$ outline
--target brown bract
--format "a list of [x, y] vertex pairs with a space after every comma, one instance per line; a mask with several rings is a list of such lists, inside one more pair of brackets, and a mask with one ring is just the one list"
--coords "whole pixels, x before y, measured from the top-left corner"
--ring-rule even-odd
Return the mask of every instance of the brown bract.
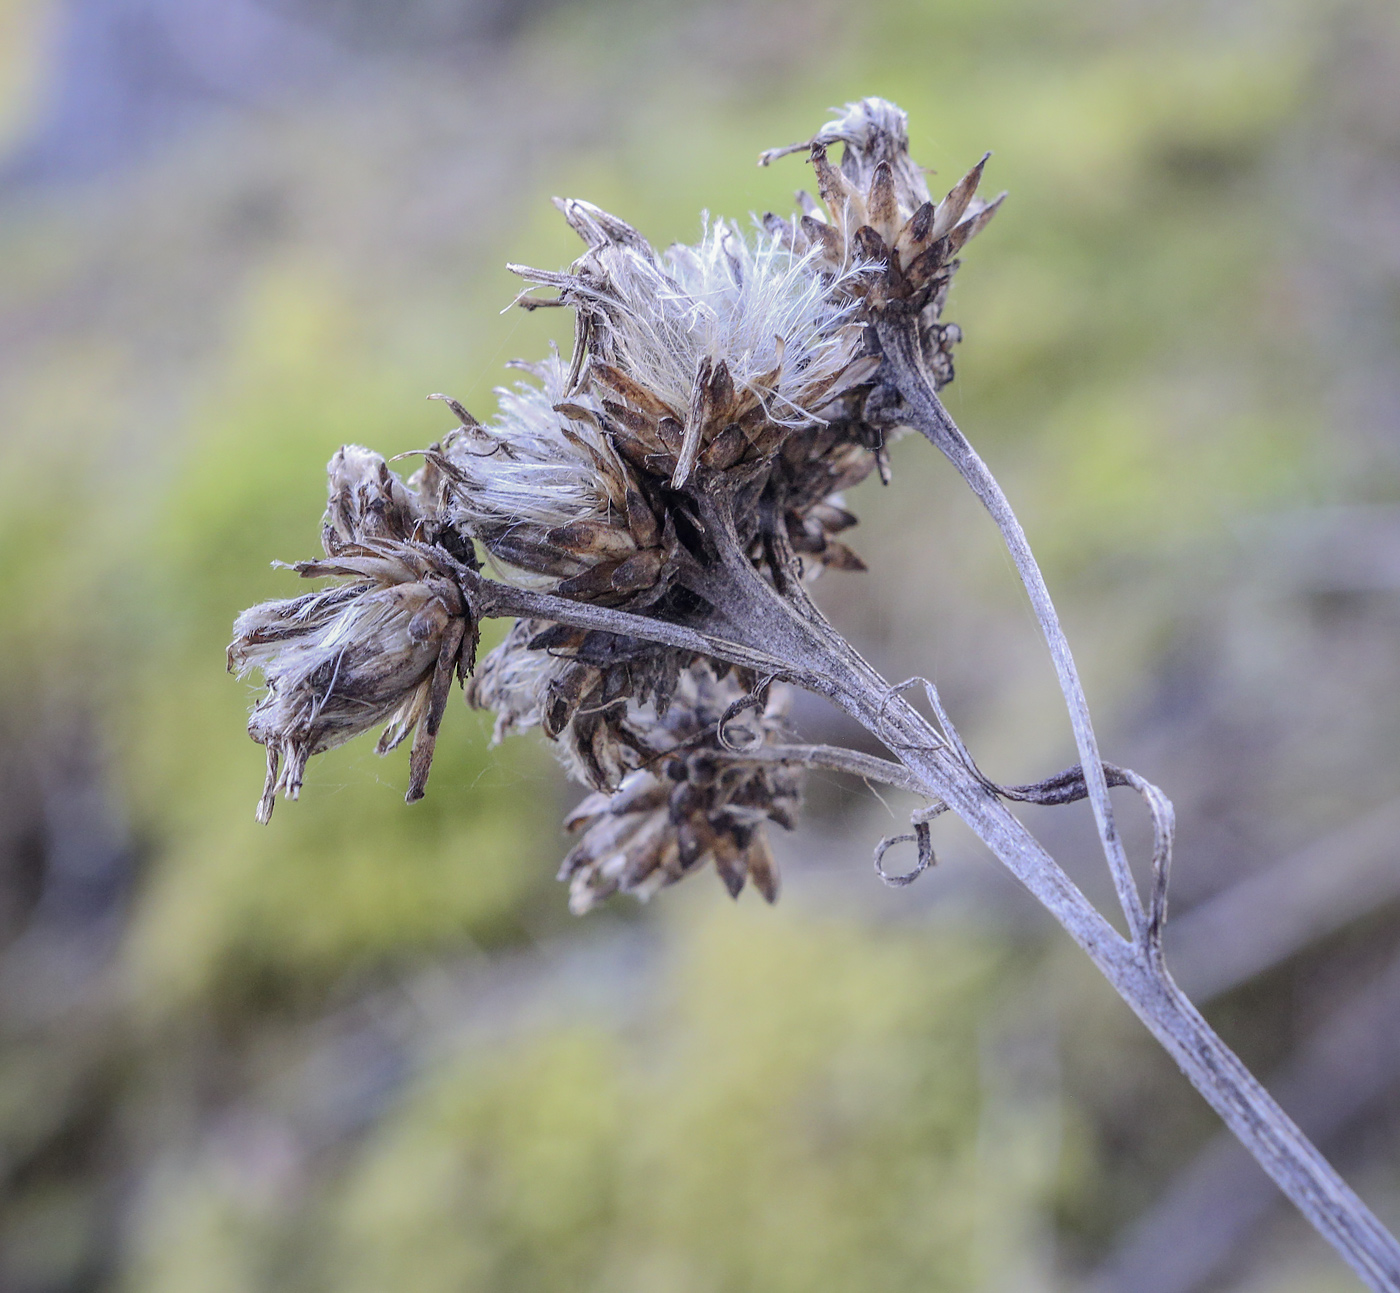
[[675, 535], [653, 486], [619, 453], [616, 439], [607, 433], [608, 421], [595, 406], [561, 401], [563, 369], [556, 357], [539, 365], [518, 365], [534, 374], [540, 385], [498, 391], [504, 416], [498, 424], [483, 426], [455, 401], [449, 401], [462, 425], [423, 453], [425, 465], [411, 480], [443, 530], [478, 540], [499, 563], [559, 594], [641, 611], [663, 597], [674, 572]]
[[496, 712], [495, 739], [536, 726], [558, 745], [565, 764], [577, 780], [596, 790], [614, 790], [626, 775], [656, 754], [658, 747], [648, 734], [659, 729], [684, 671], [692, 667], [695, 656], [638, 639], [529, 619], [517, 620], [504, 641], [483, 659], [466, 692], [469, 704]]

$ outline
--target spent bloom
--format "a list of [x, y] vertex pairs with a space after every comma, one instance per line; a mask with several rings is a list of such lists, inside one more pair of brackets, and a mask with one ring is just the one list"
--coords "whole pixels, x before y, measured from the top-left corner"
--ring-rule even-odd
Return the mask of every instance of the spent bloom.
[[[796, 151], [808, 151], [816, 174], [821, 206], [806, 194], [799, 194], [805, 213], [793, 222], [768, 213], [764, 224], [782, 244], [804, 254], [815, 251], [830, 275], [842, 275], [851, 264], [866, 264], [868, 272], [853, 276], [854, 289], [864, 295], [868, 311], [897, 311], [919, 318], [924, 355], [938, 387], [953, 379], [951, 348], [962, 336], [956, 325], [939, 323], [961, 248], [990, 222], [1006, 195], [987, 201], [976, 194], [989, 153], [982, 158], [938, 203], [932, 201], [923, 169], [909, 157], [906, 113], [887, 101], [870, 97], [850, 105], [808, 142], [767, 151], [759, 158], [762, 165]], [[844, 146], [839, 166], [828, 159], [828, 149], [838, 143]]]
[[734, 898], [749, 879], [769, 903], [776, 901], [780, 880], [765, 831], [770, 820], [791, 830], [801, 792], [801, 770], [791, 765], [755, 758], [756, 752], [773, 749], [786, 735], [784, 717], [791, 693], [782, 684], [773, 687], [743, 748], [736, 752], [723, 726], [726, 712], [747, 693], [734, 677], [716, 678], [704, 667], [685, 672], [665, 716], [648, 738], [660, 748], [646, 764], [627, 775], [615, 791], [591, 794], [565, 821], [566, 828], [583, 836], [564, 861], [558, 878], [570, 882], [570, 908], [579, 914], [618, 890], [644, 898], [710, 862]]
[[521, 365], [537, 379], [497, 391], [500, 409], [496, 422], [484, 427], [453, 401], [462, 425], [425, 453], [425, 466], [413, 480], [447, 530], [476, 539], [496, 561], [527, 582], [566, 595], [588, 595], [612, 604], [641, 610], [660, 595], [667, 543], [663, 519], [646, 496], [635, 472], [605, 432], [592, 402], [564, 403], [566, 371], [555, 353], [540, 365]]
[[572, 628], [526, 618], [517, 621], [504, 641], [484, 658], [466, 693], [470, 705], [497, 713], [495, 739], [537, 726], [558, 745], [561, 760], [576, 780], [595, 789], [614, 789], [623, 776], [657, 751], [649, 736], [653, 726], [663, 721], [683, 673], [694, 661], [684, 653], [618, 634]]
[[750, 241], [729, 221], [709, 221], [698, 245], [672, 247], [659, 256], [636, 230], [585, 202], [566, 200], [558, 205], [589, 248], [564, 274], [512, 266], [531, 282], [558, 289], [558, 302], [575, 308], [578, 322], [572, 381], [591, 384], [634, 443], [633, 454], [667, 477], [673, 489], [684, 486], [700, 462], [715, 471], [770, 458], [790, 429], [811, 423], [844, 388], [869, 378], [874, 367], [864, 355], [855, 307], [815, 273], [817, 252], [797, 252], [769, 238]]
[[347, 445], [330, 462], [330, 497], [323, 527], [325, 559], [300, 563], [294, 568], [305, 577], [334, 576], [346, 581], [296, 598], [265, 602], [244, 612], [236, 621], [226, 662], [241, 677], [254, 667], [262, 669], [268, 689], [249, 719], [249, 735], [267, 748], [267, 777], [257, 816], [263, 822], [270, 818], [278, 789], [297, 799], [308, 757], [337, 746], [380, 722], [388, 722], [377, 748], [384, 754], [415, 732], [408, 800], [421, 799], [453, 671], [469, 672], [476, 633], [455, 578], [454, 561], [445, 550], [416, 541], [419, 522], [415, 501], [377, 453]]

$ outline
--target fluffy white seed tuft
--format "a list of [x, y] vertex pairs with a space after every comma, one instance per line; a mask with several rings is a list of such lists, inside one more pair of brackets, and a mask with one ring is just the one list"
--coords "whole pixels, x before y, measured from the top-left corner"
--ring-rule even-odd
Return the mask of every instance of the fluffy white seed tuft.
[[462, 428], [446, 441], [442, 450], [452, 469], [450, 519], [468, 533], [497, 532], [504, 526], [528, 525], [546, 529], [582, 520], [607, 520], [614, 508], [615, 482], [622, 477], [622, 467], [608, 439], [590, 422], [571, 418], [554, 407], [564, 400], [565, 370], [557, 354], [527, 368], [538, 380], [496, 390], [500, 411], [491, 426]]

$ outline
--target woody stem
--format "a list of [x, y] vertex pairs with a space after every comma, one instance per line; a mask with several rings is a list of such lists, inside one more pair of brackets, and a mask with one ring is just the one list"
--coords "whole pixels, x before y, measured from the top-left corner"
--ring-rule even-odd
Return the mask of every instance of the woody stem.
[[1070, 934], [1275, 1182], [1370, 1287], [1382, 1293], [1400, 1293], [1400, 1246], [1190, 1004], [1148, 945], [1119, 935], [1029, 832], [962, 762], [929, 722], [894, 690], [824, 618], [806, 613], [782, 596], [738, 550], [721, 510], [709, 518], [730, 549], [712, 577], [726, 631], [721, 634], [500, 585], [464, 570], [462, 588], [477, 615], [525, 615], [632, 636], [706, 654], [804, 686], [835, 701], [896, 754], [921, 793], [946, 802]]

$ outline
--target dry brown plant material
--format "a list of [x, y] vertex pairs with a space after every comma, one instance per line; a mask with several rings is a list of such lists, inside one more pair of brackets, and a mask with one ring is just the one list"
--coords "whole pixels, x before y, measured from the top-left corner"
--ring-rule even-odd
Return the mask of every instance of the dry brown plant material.
[[[503, 393], [497, 420], [486, 426], [450, 399], [459, 428], [422, 452], [422, 470], [403, 483], [369, 450], [345, 449], [332, 461], [324, 559], [295, 567], [302, 575], [346, 580], [321, 592], [250, 609], [237, 621], [229, 665], [262, 668], [270, 690], [254, 710], [249, 733], [268, 748], [269, 772], [258, 816], [266, 821], [277, 788], [295, 798], [308, 757], [385, 720], [384, 752], [416, 730], [408, 798], [421, 794], [452, 676], [470, 674], [479, 620], [510, 615], [518, 621], [470, 682], [468, 700], [497, 713], [497, 736], [538, 725], [591, 794], [569, 819], [581, 837], [562, 869], [577, 912], [620, 890], [643, 897], [710, 864], [732, 895], [750, 881], [771, 902], [779, 891], [765, 824], [790, 825], [804, 767], [829, 767], [916, 790], [928, 799], [907, 836], [880, 842], [875, 867], [888, 883], [907, 884], [933, 861], [931, 821], [955, 811], [1071, 934], [1274, 1180], [1373, 1289], [1400, 1290], [1400, 1247], [1213, 1031], [1173, 982], [1161, 954], [1174, 818], [1165, 795], [1133, 772], [1103, 763], [1069, 648], [1032, 552], [1003, 492], [938, 400], [961, 332], [941, 316], [958, 255], [1001, 206], [977, 197], [985, 157], [937, 204], [909, 154], [906, 116], [888, 101], [856, 102], [806, 143], [764, 154], [808, 153], [820, 195], [792, 220], [769, 216], [751, 237], [726, 221], [707, 222], [700, 243], [657, 252], [633, 227], [581, 200], [557, 204], [586, 247], [565, 272], [512, 268], [554, 296], [522, 295], [520, 305], [574, 310], [574, 354], [529, 368], [536, 381]], [[808, 589], [820, 570], [863, 565], [838, 536], [855, 524], [839, 493], [876, 470], [889, 479], [888, 440], [913, 428], [951, 460], [999, 525], [1044, 632], [1070, 714], [1081, 764], [1034, 786], [1000, 787], [981, 773], [928, 683], [933, 722], [890, 685], [833, 629]], [[1006, 807], [1007, 801], [1063, 803], [1089, 799], [1129, 934], [1120, 935]], [[892, 759], [788, 742], [780, 714], [791, 685], [832, 699], [886, 746]], [[1145, 901], [1128, 866], [1107, 792], [1112, 784], [1133, 787], [1151, 812], [1155, 834], [1152, 881]], [[901, 838], [917, 846], [913, 871], [892, 875], [883, 859]], [[478, 546], [502, 576], [481, 573]]]

